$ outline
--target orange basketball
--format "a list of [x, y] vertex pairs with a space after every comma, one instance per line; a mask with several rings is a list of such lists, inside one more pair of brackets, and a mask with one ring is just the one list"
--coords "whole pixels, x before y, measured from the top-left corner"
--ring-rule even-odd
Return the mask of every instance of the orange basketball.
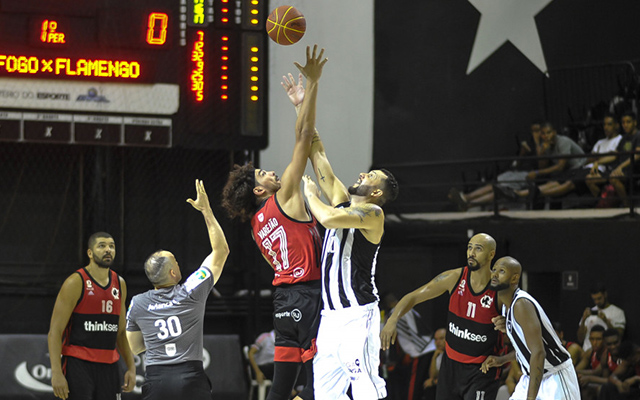
[[266, 22], [266, 30], [272, 40], [281, 45], [290, 45], [299, 41], [305, 33], [306, 29], [306, 21], [304, 15], [292, 6], [279, 6], [271, 12]]

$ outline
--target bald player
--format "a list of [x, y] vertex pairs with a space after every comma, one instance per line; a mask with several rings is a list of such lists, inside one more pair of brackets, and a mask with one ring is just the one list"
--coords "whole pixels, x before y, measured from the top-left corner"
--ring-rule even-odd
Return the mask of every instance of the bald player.
[[127, 335], [132, 351], [137, 354], [146, 350], [146, 362], [145, 383], [142, 388], [143, 400], [168, 400], [178, 399], [201, 400], [211, 400], [211, 386], [203, 368], [203, 326], [206, 299], [221, 275], [229, 250], [224, 234], [213, 213], [202, 181], [196, 180], [197, 200], [186, 200], [203, 215], [207, 228], [212, 250], [196, 271], [189, 276], [183, 284], [179, 283], [182, 277], [180, 267], [172, 252], [161, 250], [154, 253], [146, 260], [144, 267], [146, 275], [155, 288], [133, 297], [127, 316]]
[[489, 356], [482, 365], [482, 371], [488, 371], [490, 367], [500, 366], [516, 358], [523, 373], [510, 399], [519, 400], [540, 399], [580, 400], [580, 392], [576, 374], [570, 354], [563, 346], [543, 308], [531, 295], [518, 287], [522, 271], [520, 263], [514, 257], [504, 257], [495, 262], [490, 287], [498, 292], [498, 298], [502, 305], [502, 315], [495, 319], [495, 326], [508, 335], [514, 348], [509, 354], [500, 357]]
[[445, 349], [438, 378], [436, 399], [487, 400], [495, 399], [499, 386], [500, 371], [494, 368], [491, 373], [483, 374], [480, 367], [488, 356], [499, 354], [503, 347], [501, 333], [494, 329], [493, 318], [499, 316], [496, 293], [490, 286], [491, 272], [491, 263], [495, 255], [496, 242], [489, 234], [481, 233], [472, 237], [468, 243], [467, 252], [467, 266], [442, 272], [427, 284], [406, 295], [399, 301], [381, 333], [381, 342], [383, 351], [396, 341], [398, 319], [417, 304], [438, 297], [446, 292], [449, 292], [449, 307]]

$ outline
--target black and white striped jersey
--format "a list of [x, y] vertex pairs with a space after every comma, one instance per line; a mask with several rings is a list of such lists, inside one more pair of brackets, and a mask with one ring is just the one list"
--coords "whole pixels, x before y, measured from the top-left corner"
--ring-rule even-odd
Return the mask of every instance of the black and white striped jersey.
[[519, 363], [524, 374], [530, 375], [530, 363], [531, 353], [528, 346], [521, 326], [514, 317], [513, 313], [513, 309], [517, 301], [524, 299], [528, 300], [535, 306], [538, 319], [540, 323], [542, 335], [542, 339], [546, 356], [544, 364], [544, 373], [553, 372], [564, 362], [570, 358], [570, 354], [564, 347], [560, 339], [557, 335], [548, 317], [540, 305], [530, 294], [525, 291], [520, 289], [516, 289], [512, 303], [508, 310], [503, 306], [503, 314], [506, 318], [506, 325], [507, 333], [516, 352], [516, 356]]
[[[329, 310], [343, 309], [355, 306], [368, 304], [379, 300], [378, 292], [375, 281], [376, 264], [380, 243], [374, 244], [368, 241], [358, 229], [353, 228], [349, 229], [331, 229], [326, 231], [323, 245], [321, 262], [322, 270], [322, 293], [324, 309]], [[342, 203], [335, 208], [343, 208], [348, 207], [350, 203]]]

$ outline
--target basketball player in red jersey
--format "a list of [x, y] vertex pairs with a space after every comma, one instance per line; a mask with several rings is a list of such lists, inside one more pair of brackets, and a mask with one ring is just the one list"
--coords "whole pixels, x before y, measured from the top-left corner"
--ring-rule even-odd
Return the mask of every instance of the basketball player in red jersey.
[[417, 304], [437, 297], [448, 291], [450, 295], [445, 352], [443, 356], [436, 393], [437, 400], [451, 399], [472, 400], [494, 400], [499, 386], [499, 371], [494, 370], [484, 375], [479, 368], [488, 355], [500, 354], [503, 350], [501, 334], [494, 329], [492, 318], [500, 315], [496, 292], [490, 288], [491, 274], [491, 262], [495, 255], [496, 243], [492, 236], [482, 233], [474, 236], [470, 239], [467, 249], [467, 266], [443, 272], [428, 283], [403, 297], [388, 320], [381, 333], [381, 346], [384, 351], [395, 342], [397, 320]]
[[[131, 392], [135, 386], [136, 374], [134, 359], [126, 337], [125, 326], [125, 303], [127, 291], [125, 281], [110, 269], [115, 256], [115, 241], [109, 233], [98, 232], [89, 237], [87, 253], [90, 261], [87, 266], [78, 270], [66, 279], [61, 288], [55, 303], [51, 320], [48, 341], [52, 375], [51, 379], [54, 395], [62, 399], [111, 400], [118, 398], [121, 391]], [[119, 368], [117, 364], [120, 352], [128, 367], [124, 377], [124, 385], [120, 387]]]
[[[305, 369], [307, 382], [297, 398], [308, 400], [313, 398], [313, 378], [312, 361], [316, 352], [315, 341], [317, 333], [321, 300], [319, 259], [321, 240], [316, 221], [306, 207], [300, 188], [301, 181], [314, 136], [318, 82], [327, 59], [323, 59], [324, 49], [316, 56], [317, 44], [312, 51], [307, 46], [307, 61], [305, 66], [293, 63], [307, 79], [305, 100], [295, 109], [298, 113], [295, 132], [295, 142], [292, 160], [285, 170], [281, 181], [274, 172], [255, 168], [250, 164], [241, 167], [236, 165], [231, 173], [223, 191], [223, 204], [232, 218], [238, 217], [244, 221], [250, 220], [254, 239], [264, 257], [274, 270], [273, 284], [276, 288], [274, 294], [275, 366], [273, 383], [268, 395], [267, 400], [288, 399], [295, 383], [302, 363]], [[292, 85], [288, 87], [283, 83], [290, 97], [295, 97], [298, 86]]]

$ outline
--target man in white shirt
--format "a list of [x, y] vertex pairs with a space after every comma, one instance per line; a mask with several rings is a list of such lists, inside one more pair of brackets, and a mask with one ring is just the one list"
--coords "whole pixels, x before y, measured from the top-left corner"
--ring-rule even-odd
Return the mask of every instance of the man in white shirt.
[[602, 325], [605, 329], [614, 328], [620, 332], [620, 337], [623, 337], [626, 324], [626, 320], [624, 312], [622, 309], [608, 302], [608, 298], [606, 289], [604, 285], [600, 283], [595, 286], [591, 289], [591, 296], [595, 306], [585, 308], [583, 315], [580, 321], [577, 333], [578, 341], [583, 343], [583, 350], [587, 351], [591, 348], [591, 344], [589, 340], [589, 334], [594, 325]]

